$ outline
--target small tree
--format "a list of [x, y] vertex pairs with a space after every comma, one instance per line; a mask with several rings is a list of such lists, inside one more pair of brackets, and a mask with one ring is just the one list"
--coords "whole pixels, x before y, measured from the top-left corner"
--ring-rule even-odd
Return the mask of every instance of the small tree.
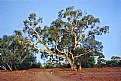
[[15, 31], [15, 34], [10, 36], [4, 35], [3, 38], [0, 39], [0, 68], [1, 68], [5, 70], [9, 69], [8, 70], [22, 69], [29, 68], [29, 65], [32, 63], [30, 62], [34, 62], [36, 59], [34, 55], [34, 53], [38, 53], [37, 52], [31, 45], [27, 44], [25, 44], [28, 40], [28, 39], [23, 37], [21, 31]]
[[[39, 23], [42, 23], [42, 18], [37, 19], [36, 14], [34, 13], [30, 14], [27, 20], [23, 21], [25, 26], [23, 30], [29, 38], [33, 40], [34, 41], [29, 41], [27, 42], [34, 46], [34, 48], [38, 49], [42, 54], [43, 55], [47, 57], [50, 56], [56, 56], [62, 58], [63, 58], [69, 62], [71, 66], [72, 70], [76, 68], [76, 63], [80, 62], [78, 60], [79, 58], [83, 56], [89, 54], [94, 54], [97, 52], [101, 52], [102, 48], [103, 48], [102, 43], [96, 40], [95, 36], [97, 35], [101, 35], [108, 32], [109, 28], [108, 26], [99, 27], [99, 25], [98, 25], [100, 22], [99, 18], [96, 18], [92, 15], [83, 14], [81, 10], [74, 10], [74, 9], [73, 5], [72, 7], [67, 7], [66, 10], [63, 10], [59, 11], [57, 19], [51, 23], [50, 27], [46, 26], [43, 27], [43, 28], [39, 26]], [[42, 49], [40, 46], [40, 45], [44, 47]]]
[[117, 56], [112, 56], [111, 58], [112, 60], [116, 60], [117, 62], [121, 60], [121, 57]]
[[106, 65], [110, 67], [114, 67], [118, 66], [118, 64], [116, 60], [108, 60], [106, 63]]
[[121, 66], [121, 57], [117, 56], [112, 56], [110, 61], [109, 59], [106, 63], [107, 67], [108, 66], [114, 67]]
[[90, 55], [85, 55], [81, 58], [80, 58], [82, 66], [82, 67], [89, 68], [90, 68], [95, 66], [95, 57]]

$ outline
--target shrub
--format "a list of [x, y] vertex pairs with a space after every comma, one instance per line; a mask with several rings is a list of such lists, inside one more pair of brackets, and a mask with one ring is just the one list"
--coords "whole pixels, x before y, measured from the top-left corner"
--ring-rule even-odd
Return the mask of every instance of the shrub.
[[57, 66], [59, 68], [70, 68], [71, 67], [70, 64], [64, 64], [58, 63]]
[[37, 62], [33, 64], [32, 63], [32, 68], [43, 68], [41, 63], [39, 61], [37, 64]]
[[54, 65], [50, 62], [48, 63], [43, 67], [46, 68], [54, 68]]
[[115, 60], [108, 60], [106, 63], [107, 67], [108, 66], [112, 67], [115, 66], [113, 67], [118, 66], [118, 62]]

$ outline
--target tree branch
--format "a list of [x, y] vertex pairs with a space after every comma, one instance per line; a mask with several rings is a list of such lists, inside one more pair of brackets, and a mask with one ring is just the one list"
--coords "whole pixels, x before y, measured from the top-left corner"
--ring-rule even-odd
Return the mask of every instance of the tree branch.
[[76, 58], [77, 58], [90, 53], [93, 51], [88, 51], [88, 52], [80, 54], [81, 55], [75, 56], [73, 57]]
[[66, 53], [61, 51], [57, 48], [57, 47], [56, 45], [56, 50], [61, 53]]
[[74, 44], [74, 49], [76, 49], [78, 43], [77, 38], [77, 36], [75, 32], [74, 31], [70, 31], [66, 30], [68, 32], [73, 33], [74, 37], [74, 41], [75, 39]]

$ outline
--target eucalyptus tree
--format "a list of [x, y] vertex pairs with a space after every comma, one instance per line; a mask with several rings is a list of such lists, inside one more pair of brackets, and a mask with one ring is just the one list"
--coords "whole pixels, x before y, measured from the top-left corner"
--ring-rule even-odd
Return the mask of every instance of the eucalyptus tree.
[[121, 59], [121, 57], [117, 56], [113, 56], [112, 55], [111, 60], [115, 60], [120, 61]]
[[22, 32], [20, 31], [15, 31], [15, 34], [10, 36], [4, 35], [3, 38], [0, 39], [0, 68], [4, 69], [5, 70], [10, 69], [8, 70], [13, 70], [21, 68], [19, 67], [24, 68], [20, 66], [24, 63], [24, 65], [26, 61], [31, 61], [29, 62], [35, 61], [34, 51], [35, 52], [37, 52], [31, 45], [27, 44], [24, 43], [29, 40], [27, 39], [22, 36]]
[[78, 63], [80, 58], [81, 57], [88, 54], [95, 54], [98, 52], [102, 52], [102, 47], [103, 49], [102, 43], [99, 41], [97, 41], [95, 36], [100, 35], [101, 35], [104, 33], [106, 34], [110, 28], [107, 26], [100, 27], [99, 25], [100, 21], [99, 18], [95, 18], [93, 15], [89, 15], [85, 13], [84, 13], [80, 10], [75, 10], [73, 6], [69, 6], [71, 7], [68, 7], [64, 10], [59, 11], [58, 16], [58, 17], [55, 21], [54, 20], [48, 28], [48, 26], [40, 27], [40, 23], [42, 23], [42, 18], [37, 18], [36, 14], [34, 13], [30, 14], [28, 18], [28, 19], [25, 20], [24, 23], [25, 26], [23, 30], [26, 35], [33, 41], [28, 41], [29, 44], [33, 45], [33, 47], [37, 49], [46, 57], [50, 56], [51, 57], [55, 56], [64, 59], [70, 63], [72, 69], [76, 68], [76, 63]]

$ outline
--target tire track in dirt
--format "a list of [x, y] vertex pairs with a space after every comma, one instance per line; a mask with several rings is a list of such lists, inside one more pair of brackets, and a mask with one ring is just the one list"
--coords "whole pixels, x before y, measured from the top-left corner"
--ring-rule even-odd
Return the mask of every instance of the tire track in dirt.
[[35, 76], [34, 77], [34, 81], [69, 81], [58, 76], [51, 74], [53, 73], [47, 72], [36, 72]]
[[35, 71], [36, 72], [32, 71], [28, 71], [20, 72], [22, 71], [18, 72], [20, 71], [17, 71], [13, 72], [0, 72], [0, 81], [69, 81], [65, 79], [62, 79], [64, 78], [57, 76], [59, 75], [54, 75], [50, 72], [46, 71], [37, 71], [39, 72]]

